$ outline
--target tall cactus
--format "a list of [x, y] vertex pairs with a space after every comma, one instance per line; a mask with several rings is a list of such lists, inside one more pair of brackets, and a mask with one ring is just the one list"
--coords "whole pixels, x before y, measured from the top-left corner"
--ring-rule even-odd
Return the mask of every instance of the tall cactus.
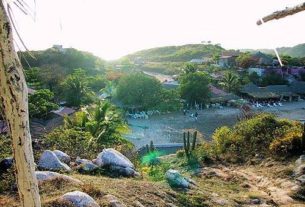
[[196, 130], [193, 134], [193, 138], [192, 143], [191, 145], [190, 138], [190, 133], [188, 130], [187, 135], [187, 137], [185, 131], [183, 134], [184, 148], [185, 154], [188, 158], [191, 154], [193, 150], [194, 151], [196, 146], [197, 136], [197, 132]]

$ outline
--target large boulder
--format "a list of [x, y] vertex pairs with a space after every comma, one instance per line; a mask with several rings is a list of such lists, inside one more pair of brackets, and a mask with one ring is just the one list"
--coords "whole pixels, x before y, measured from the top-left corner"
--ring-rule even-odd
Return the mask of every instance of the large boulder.
[[81, 173], [89, 174], [93, 172], [97, 172], [96, 171], [99, 167], [91, 162], [85, 162], [81, 164], [77, 167], [77, 170]]
[[59, 150], [55, 150], [53, 151], [56, 156], [57, 156], [60, 161], [64, 163], [69, 164], [71, 160], [70, 156], [63, 152]]
[[88, 163], [92, 163], [92, 161], [87, 159], [82, 159], [78, 156], [75, 161], [76, 164], [80, 165], [81, 164]]
[[170, 185], [170, 186], [178, 188], [189, 188], [193, 185], [195, 185], [194, 181], [192, 181], [192, 180], [182, 176], [177, 170], [176, 170], [171, 169], [166, 172], [165, 176], [167, 180]]
[[13, 163], [13, 158], [11, 157], [7, 157], [9, 158], [6, 158], [2, 160], [1, 159], [0, 166], [0, 175], [3, 173], [7, 172], [9, 168], [10, 169], [12, 167]]
[[117, 166], [133, 168], [134, 170], [134, 166], [129, 159], [119, 152], [114, 149], [110, 148], [108, 149], [104, 149], [98, 156], [96, 160], [96, 164], [101, 167], [102, 166], [113, 166], [111, 165]]
[[79, 191], [74, 191], [65, 194], [59, 199], [62, 200], [62, 201], [71, 203], [74, 207], [100, 207], [96, 201], [91, 197], [87, 194]]
[[96, 164], [101, 167], [108, 167], [110, 170], [115, 172], [123, 176], [135, 176], [139, 174], [135, 171], [135, 170], [134, 166], [128, 158], [123, 155], [119, 152], [114, 149], [110, 148], [109, 149], [105, 149], [100, 153], [95, 161]]
[[66, 175], [60, 174], [55, 172], [47, 171], [36, 171], [35, 174], [39, 184], [41, 184], [47, 181], [58, 180], [60, 180], [75, 184], [83, 184], [80, 180], [72, 178]]
[[71, 171], [71, 168], [66, 164], [61, 162], [58, 158], [55, 153], [49, 150], [45, 150], [47, 151], [44, 151], [39, 160], [38, 165], [39, 168], [44, 170], [57, 171], [67, 171], [67, 172]]

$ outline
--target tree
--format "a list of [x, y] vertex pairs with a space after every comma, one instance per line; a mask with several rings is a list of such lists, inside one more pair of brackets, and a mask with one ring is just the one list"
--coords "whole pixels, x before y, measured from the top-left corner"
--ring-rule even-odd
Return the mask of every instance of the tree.
[[126, 105], [128, 106], [139, 107], [146, 109], [153, 108], [161, 101], [160, 97], [162, 86], [160, 82], [156, 79], [146, 75], [142, 73], [133, 73], [120, 78], [117, 88], [117, 92], [116, 97]]
[[180, 99], [180, 95], [178, 90], [171, 90], [163, 89], [161, 93], [161, 99], [159, 100], [162, 100], [157, 106], [158, 109], [162, 111], [176, 111], [182, 108], [182, 105]]
[[196, 103], [206, 103], [209, 98], [210, 94], [208, 85], [209, 83], [209, 79], [207, 74], [203, 72], [197, 72], [193, 73], [189, 73], [184, 75], [180, 78], [180, 91], [181, 97], [187, 101], [188, 103], [192, 105]]
[[92, 91], [88, 85], [87, 77], [84, 70], [80, 69], [76, 69], [73, 74], [69, 75], [64, 81], [63, 85], [63, 89], [65, 96], [65, 101], [66, 99], [68, 105], [78, 107], [83, 104], [87, 104], [93, 102], [94, 99], [93, 96], [94, 95]]
[[270, 85], [280, 85], [287, 84], [287, 80], [284, 79], [281, 75], [276, 73], [277, 72], [272, 72], [268, 74], [263, 77], [262, 80], [261, 85], [265, 86]]
[[226, 91], [231, 92], [237, 91], [239, 88], [240, 87], [239, 76], [234, 73], [230, 71], [225, 73], [223, 78], [220, 83]]
[[249, 76], [249, 80], [253, 83], [257, 85], [260, 83], [260, 76], [255, 72], [251, 73]]
[[184, 73], [188, 74], [189, 73], [193, 73], [197, 71], [197, 66], [196, 65], [191, 63], [187, 63], [184, 67], [183, 72], [184, 70]]
[[237, 65], [240, 67], [245, 68], [249, 68], [249, 67], [254, 65], [257, 64], [257, 59], [256, 61], [249, 52], [245, 52], [247, 53], [243, 53], [239, 55], [236, 59]]
[[37, 90], [33, 95], [29, 95], [29, 109], [30, 117], [41, 118], [45, 118], [48, 116], [49, 112], [58, 108], [59, 107], [57, 104], [53, 103], [54, 95], [50, 90], [46, 89], [40, 89], [42, 90]]
[[[28, 101], [28, 92], [26, 83], [22, 68], [15, 51], [13, 43], [12, 31], [12, 27], [5, 9], [3, 1], [0, 1], [0, 58], [0, 103], [3, 110], [2, 112], [8, 124], [10, 135], [12, 139], [12, 144], [16, 170], [17, 185], [21, 204], [22, 207], [40, 207], [41, 205], [37, 181], [35, 174], [35, 168], [32, 148], [32, 144], [29, 125], [29, 117], [27, 99]], [[10, 9], [9, 3], [6, 8]]]

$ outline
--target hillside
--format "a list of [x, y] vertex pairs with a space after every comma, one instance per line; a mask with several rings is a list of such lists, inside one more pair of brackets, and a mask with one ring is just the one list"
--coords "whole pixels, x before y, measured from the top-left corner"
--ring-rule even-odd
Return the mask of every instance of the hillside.
[[[283, 47], [277, 48], [278, 51], [280, 55], [287, 55], [293, 57], [305, 57], [305, 43], [301, 44], [299, 44], [295, 46], [291, 47]], [[264, 53], [273, 54], [274, 54], [273, 50], [271, 49], [259, 49], [255, 50], [251, 49], [243, 49], [240, 51], [245, 51], [256, 52], [260, 51]]]
[[134, 53], [126, 56], [128, 58], [132, 60], [136, 60], [138, 58], [146, 62], [181, 62], [188, 61], [192, 59], [201, 58], [205, 56], [211, 56], [215, 54], [220, 54], [224, 49], [221, 47], [217, 45], [207, 44], [187, 44], [189, 45], [175, 46], [170, 46], [154, 48], [140, 51]]

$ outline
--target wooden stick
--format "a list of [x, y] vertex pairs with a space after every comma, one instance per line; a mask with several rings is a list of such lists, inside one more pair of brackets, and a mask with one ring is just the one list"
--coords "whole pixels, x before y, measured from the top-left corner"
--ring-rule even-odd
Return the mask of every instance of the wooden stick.
[[279, 19], [287, 17], [285, 16], [293, 15], [300, 12], [305, 10], [305, 2], [303, 3], [298, 5], [294, 7], [283, 9], [285, 10], [277, 11], [269, 15], [264, 17], [261, 19], [257, 21], [257, 25], [262, 25], [263, 22], [267, 22], [273, 20], [277, 20]]

